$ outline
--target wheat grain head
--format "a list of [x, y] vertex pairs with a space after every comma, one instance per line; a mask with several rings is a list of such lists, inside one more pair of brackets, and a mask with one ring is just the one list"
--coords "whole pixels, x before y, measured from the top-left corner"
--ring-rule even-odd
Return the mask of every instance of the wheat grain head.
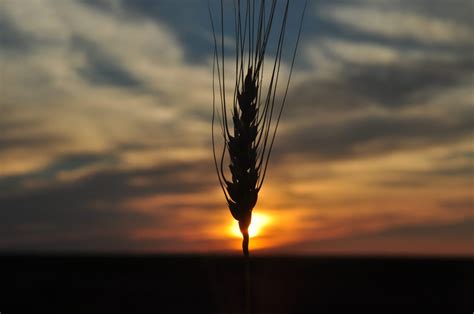
[[[220, 39], [216, 32], [216, 28], [210, 6], [209, 10], [214, 42], [212, 142], [214, 162], [219, 181], [232, 216], [238, 221], [243, 237], [243, 254], [248, 257], [248, 228], [251, 222], [252, 211], [257, 202], [259, 192], [264, 181], [270, 156], [287, 95], [302, 25], [306, 4], [302, 12], [296, 42], [291, 61], [290, 71], [285, 83], [283, 96], [277, 104], [276, 96], [289, 10], [290, 0], [275, 0], [269, 1], [261, 0], [233, 1], [235, 40], [235, 66], [234, 91], [231, 105], [226, 102], [224, 31], [224, 3], [220, 0]], [[264, 75], [265, 60], [271, 35], [276, 34], [277, 39], [274, 54], [274, 60], [270, 66], [269, 76]], [[223, 144], [221, 150], [217, 149], [214, 126], [217, 117], [219, 121]], [[275, 28], [276, 11], [281, 9], [279, 23]], [[223, 165], [228, 165], [228, 169]]]

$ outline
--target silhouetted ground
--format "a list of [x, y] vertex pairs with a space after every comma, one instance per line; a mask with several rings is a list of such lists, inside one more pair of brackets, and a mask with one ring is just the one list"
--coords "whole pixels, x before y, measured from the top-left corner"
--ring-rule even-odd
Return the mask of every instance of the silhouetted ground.
[[[0, 283], [3, 291], [0, 296], [0, 310], [1, 314], [20, 313], [233, 313], [243, 313], [243, 260], [237, 257], [195, 256], [0, 256]], [[474, 313], [474, 259], [462, 258], [455, 259], [409, 258], [289, 257], [252, 257], [251, 267], [253, 283], [253, 313]]]

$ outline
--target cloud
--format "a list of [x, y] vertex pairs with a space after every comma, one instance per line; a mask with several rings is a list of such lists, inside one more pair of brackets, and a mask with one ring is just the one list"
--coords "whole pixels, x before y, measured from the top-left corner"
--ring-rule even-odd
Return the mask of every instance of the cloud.
[[463, 0], [448, 5], [445, 1], [379, 1], [361, 0], [354, 1], [349, 4], [345, 1], [334, 1], [330, 3], [317, 1], [312, 5], [314, 16], [314, 20], [306, 31], [312, 35], [313, 40], [302, 42], [302, 52], [306, 57], [305, 61], [321, 74], [332, 75], [334, 71], [346, 71], [355, 65], [389, 65], [395, 63], [403, 63], [407, 64], [423, 61], [443, 61], [472, 60], [471, 52], [474, 45], [472, 34], [471, 18], [464, 8], [472, 6], [471, 2]]
[[313, 60], [311, 71], [300, 73], [292, 83], [283, 121], [284, 127], [279, 132], [277, 156], [293, 155], [297, 152], [307, 154], [308, 158], [327, 161], [340, 160], [349, 160], [353, 158], [371, 158], [387, 154], [434, 147], [447, 147], [451, 143], [466, 142], [469, 132], [472, 98], [471, 88], [474, 65], [472, 58], [466, 51], [455, 48], [435, 49], [422, 46], [410, 46], [371, 37], [367, 37], [362, 41], [335, 33], [331, 35], [323, 30], [317, 41], [304, 45], [306, 60]]
[[120, 63], [115, 60], [111, 57], [100, 51], [100, 49], [97, 45], [79, 37], [73, 39], [73, 46], [77, 46], [76, 51], [83, 51], [87, 61], [85, 65], [77, 69], [79, 75], [86, 80], [92, 85], [96, 84], [113, 85], [120, 88], [132, 88], [141, 86], [142, 84], [139, 79], [122, 67]]
[[[299, 84], [295, 83], [288, 98], [290, 103], [285, 109], [289, 117], [306, 116], [313, 113], [317, 116], [321, 114], [353, 114], [362, 110], [367, 110], [374, 106], [392, 110], [411, 108], [424, 107], [428, 104], [433, 103], [433, 96], [450, 90], [471, 80], [471, 73], [474, 68], [474, 63], [470, 60], [461, 60], [453, 61], [438, 61], [396, 62], [386, 65], [347, 65], [343, 73], [334, 70], [331, 77], [317, 77], [307, 78]], [[457, 99], [452, 98], [450, 106], [458, 107], [465, 104], [459, 104]], [[465, 95], [464, 100], [469, 101], [470, 95]], [[443, 107], [447, 105], [447, 100], [443, 102]]]
[[[451, 44], [468, 43], [472, 44], [472, 29], [469, 24], [465, 25], [457, 22], [411, 12], [406, 8], [407, 10], [386, 9], [374, 6], [354, 5], [336, 5], [329, 6], [318, 12], [320, 18], [327, 19], [345, 26], [362, 32], [394, 39], [404, 39], [411, 40], [425, 44]], [[469, 2], [464, 4], [469, 6]]]
[[20, 54], [29, 52], [34, 46], [34, 39], [26, 33], [20, 30], [4, 13], [0, 13], [0, 30], [2, 33], [1, 39], [2, 47], [1, 54], [13, 53]]
[[31, 170], [26, 173], [18, 174], [13, 174], [5, 176], [0, 180], [0, 187], [2, 191], [0, 195], [7, 195], [18, 191], [30, 187], [38, 188], [42, 185], [48, 185], [71, 177], [84, 176], [92, 172], [106, 168], [110, 168], [120, 162], [115, 155], [107, 155], [88, 153], [81, 153], [62, 156], [35, 171]]
[[[29, 128], [40, 127], [40, 123], [37, 121], [25, 119], [24, 120], [10, 121], [0, 121], [0, 150], [14, 150], [26, 147], [33, 149], [59, 144], [64, 142], [65, 138], [58, 134], [37, 133], [21, 132]], [[4, 111], [8, 113], [8, 110]]]
[[[108, 1], [102, 7], [92, 6], [76, 1], [64, 1], [59, 4], [55, 1], [31, 1], [28, 5], [11, 2], [4, 4], [2, 27], [6, 29], [8, 38], [27, 43], [30, 49], [24, 51], [21, 58], [16, 54], [1, 53], [2, 75], [9, 78], [3, 81], [1, 105], [2, 109], [14, 113], [15, 119], [31, 121], [22, 127], [21, 136], [18, 129], [10, 129], [8, 137], [1, 140], [6, 144], [0, 153], [0, 161], [8, 161], [11, 169], [12, 161], [27, 163], [33, 158], [38, 158], [37, 150], [42, 148], [41, 163], [36, 163], [39, 167], [63, 154], [82, 152], [89, 153], [98, 153], [115, 149], [128, 144], [141, 145], [148, 148], [147, 153], [161, 154], [161, 160], [185, 151], [196, 153], [208, 140], [209, 130], [198, 115], [209, 112], [211, 71], [207, 64], [191, 65], [183, 57], [183, 49], [172, 31], [162, 24], [160, 20], [143, 17], [124, 10], [120, 3]], [[65, 139], [61, 142], [43, 142], [39, 137]], [[7, 50], [18, 44], [9, 40]], [[23, 167], [25, 171], [36, 171], [30, 167]], [[157, 162], [154, 157], [149, 163]]]
[[341, 158], [348, 159], [356, 157], [378, 154], [403, 149], [418, 149], [432, 145], [440, 145], [453, 141], [467, 138], [470, 134], [472, 123], [472, 112], [468, 110], [448, 121], [443, 117], [416, 116], [406, 117], [402, 115], [366, 115], [336, 122], [330, 122], [318, 121], [301, 126], [297, 130], [281, 135], [279, 147], [282, 154], [296, 152], [300, 154], [307, 154], [312, 157], [326, 159]]
[[[207, 3], [192, 1], [186, 2], [186, 10], [178, 9], [174, 2], [162, 1], [155, 1], [140, 0], [136, 1], [120, 1], [120, 8], [129, 14], [139, 16], [144, 19], [150, 19], [154, 21], [158, 21], [173, 30], [176, 37], [183, 49], [184, 58], [189, 62], [197, 64], [204, 62], [209, 58], [211, 43], [210, 23], [207, 18], [209, 14], [208, 11]], [[186, 23], [182, 21], [194, 21], [191, 23]], [[233, 25], [228, 22], [226, 20], [226, 24]]]
[[[474, 219], [466, 219], [450, 222], [430, 222], [408, 225], [404, 225], [357, 235], [349, 234], [345, 236], [313, 241], [314, 240], [291, 244], [287, 249], [293, 251], [317, 252], [321, 253], [384, 254], [412, 254], [421, 255], [426, 254], [437, 255], [454, 254], [456, 255], [468, 253], [472, 255], [472, 243], [474, 235]], [[450, 242], [452, 245], [445, 245]]]
[[474, 207], [474, 199], [471, 197], [465, 197], [467, 198], [448, 200], [444, 200], [440, 201], [440, 205], [445, 208], [451, 210], [469, 211], [473, 209]]
[[[38, 247], [44, 250], [59, 249], [75, 250], [88, 249], [110, 250], [123, 249], [123, 243], [134, 243], [134, 234], [143, 228], [158, 231], [168, 230], [170, 237], [167, 242], [180, 242], [179, 229], [173, 232], [176, 227], [185, 224], [187, 214], [192, 216], [194, 210], [212, 210], [216, 207], [212, 203], [204, 204], [201, 200], [195, 207], [193, 202], [181, 205], [158, 200], [153, 206], [148, 205], [145, 212], [134, 201], [150, 197], [173, 195], [185, 198], [187, 194], [206, 193], [215, 190], [215, 178], [206, 175], [213, 167], [199, 162], [169, 164], [149, 169], [121, 171], [105, 170], [96, 172], [72, 181], [55, 183], [28, 190], [20, 186], [0, 195], [0, 220], [2, 239], [0, 249], [34, 249]], [[44, 169], [36, 176], [54, 176], [62, 171], [71, 171], [107, 160], [109, 156], [71, 155], [63, 158]], [[35, 174], [15, 178], [24, 183], [35, 178]], [[11, 178], [0, 180], [0, 185], [11, 182]], [[201, 222], [201, 229], [206, 218], [202, 217]], [[195, 232], [200, 232], [198, 227]]]

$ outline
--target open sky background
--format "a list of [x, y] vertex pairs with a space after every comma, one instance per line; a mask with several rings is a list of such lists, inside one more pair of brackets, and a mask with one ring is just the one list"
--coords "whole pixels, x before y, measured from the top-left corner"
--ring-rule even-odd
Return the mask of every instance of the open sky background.
[[[211, 253], [240, 251], [240, 240], [229, 231], [233, 222], [215, 175], [211, 155], [212, 54], [213, 45], [206, 1], [138, 0], [1, 0], [0, 13], [0, 251], [65, 251]], [[473, 139], [474, 111], [474, 3], [470, 0], [361, 0], [343, 1], [310, 1], [287, 103], [266, 179], [255, 212], [268, 216], [267, 224], [251, 242], [252, 252], [312, 254], [327, 253], [358, 254], [474, 254], [474, 150]], [[302, 1], [292, 1], [292, 17], [301, 12]]]

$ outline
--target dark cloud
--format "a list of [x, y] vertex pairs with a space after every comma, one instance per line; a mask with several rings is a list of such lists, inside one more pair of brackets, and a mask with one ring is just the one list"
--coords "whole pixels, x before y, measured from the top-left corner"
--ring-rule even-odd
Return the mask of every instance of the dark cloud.
[[329, 38], [333, 38], [339, 40], [362, 43], [371, 43], [401, 51], [407, 51], [410, 49], [419, 49], [424, 50], [429, 49], [431, 53], [455, 53], [459, 55], [469, 55], [468, 51], [472, 50], [474, 46], [474, 42], [460, 41], [448, 43], [436, 42], [426, 43], [413, 38], [408, 38], [388, 37], [383, 34], [372, 33], [357, 29], [348, 27], [329, 20], [319, 20], [314, 22], [313, 29], [308, 31], [314, 36], [315, 42]]
[[121, 65], [119, 61], [113, 59], [113, 57], [108, 55], [96, 44], [81, 37], [76, 36], [72, 40], [72, 48], [76, 51], [81, 51], [85, 55], [87, 62], [85, 66], [77, 69], [78, 74], [84, 79], [90, 83], [96, 85], [109, 85], [124, 88], [134, 88], [142, 86], [141, 80], [128, 71]]
[[[108, 155], [88, 153], [77, 154], [65, 155], [58, 158], [45, 167], [42, 168], [35, 171], [31, 171], [25, 174], [6, 176], [0, 179], [0, 190], [1, 188], [0, 196], [10, 192], [17, 191], [23, 187], [24, 183], [32, 180], [45, 182], [54, 181], [59, 173], [63, 171], [72, 171], [92, 165], [113, 165], [118, 162], [118, 158], [113, 155]], [[46, 144], [40, 140], [38, 144], [39, 146]], [[29, 140], [35, 141], [34, 137]]]
[[[311, 240], [292, 244], [286, 249], [293, 250], [335, 251], [346, 252], [359, 252], [364, 253], [374, 251], [381, 253], [406, 253], [423, 254], [427, 252], [432, 253], [445, 254], [446, 252], [453, 253], [462, 253], [467, 254], [466, 249], [472, 246], [474, 239], [474, 219], [469, 218], [467, 219], [444, 223], [432, 222], [421, 224], [398, 226], [374, 232], [356, 235], [351, 234], [346, 236], [331, 239]], [[449, 244], [456, 244], [454, 248], [450, 248]], [[432, 251], [437, 247], [440, 251]]]
[[448, 223], [430, 223], [411, 226], [403, 226], [383, 231], [378, 234], [381, 236], [409, 237], [425, 237], [434, 239], [434, 238], [438, 237], [446, 239], [451, 238], [457, 238], [460, 240], [474, 240], [474, 219], [469, 218], [464, 220]]
[[[443, 42], [424, 42], [419, 39], [408, 36], [392, 36], [374, 31], [367, 31], [341, 24], [340, 21], [335, 21], [327, 17], [324, 13], [327, 8], [337, 11], [340, 6], [345, 7], [362, 10], [375, 10], [381, 12], [388, 12], [398, 14], [401, 18], [399, 23], [405, 23], [406, 21], [402, 19], [404, 15], [408, 18], [413, 16], [439, 23], [439, 21], [445, 22], [466, 27], [472, 26], [472, 13], [474, 6], [472, 2], [468, 0], [456, 0], [449, 3], [443, 0], [399, 1], [380, 1], [380, 2], [361, 0], [352, 1], [340, 0], [330, 2], [317, 0], [312, 3], [315, 8], [315, 12], [324, 12], [317, 15], [315, 20], [308, 31], [316, 38], [325, 38], [329, 37], [358, 42], [373, 42], [382, 45], [388, 45], [397, 50], [409, 48], [423, 49], [424, 48], [433, 51], [455, 52], [459, 54], [468, 55], [474, 46], [474, 40]], [[427, 28], [425, 33], [430, 34], [433, 30]]]
[[448, 162], [469, 162], [473, 164], [474, 164], [474, 150], [470, 149], [466, 149], [462, 150], [455, 150], [448, 153], [436, 159], [437, 162], [445, 163]]
[[20, 121], [0, 121], [0, 151], [5, 152], [12, 151], [16, 149], [27, 149], [34, 150], [63, 144], [67, 141], [66, 137], [59, 134], [53, 134], [41, 132], [26, 134], [22, 134], [20, 130], [32, 130], [42, 124], [36, 120], [24, 120]]
[[[406, 106], [410, 100], [417, 100], [423, 103], [427, 100], [427, 96], [438, 90], [451, 87], [469, 78], [474, 68], [474, 64], [473, 60], [459, 60], [455, 62], [424, 62], [416, 64], [407, 64], [380, 66], [367, 66], [360, 69], [353, 70], [344, 83], [345, 87], [352, 87], [352, 91], [356, 94], [365, 96], [369, 100], [374, 101], [378, 104], [385, 107], [397, 107]], [[417, 95], [421, 95], [421, 99], [417, 99]]]
[[293, 87], [288, 99], [290, 103], [284, 110], [290, 117], [325, 112], [351, 112], [375, 105], [387, 109], [402, 109], [408, 106], [426, 105], [431, 99], [433, 93], [441, 91], [467, 81], [474, 70], [474, 59], [461, 59], [456, 61], [421, 61], [417, 63], [396, 63], [384, 65], [347, 65], [337, 78], [322, 78], [310, 80]]
[[[183, 193], [203, 190], [215, 184], [215, 177], [206, 175], [214, 169], [211, 160], [207, 163], [201, 161], [166, 164], [152, 168], [140, 170], [121, 171], [117, 170], [104, 170], [64, 185], [51, 184], [48, 188], [37, 191], [25, 191], [29, 193], [50, 193], [54, 194], [61, 190], [63, 194], [74, 194], [74, 199], [89, 200], [96, 200], [101, 197], [114, 199], [118, 201], [134, 197], [171, 193]], [[40, 177], [52, 180], [60, 171], [71, 171], [83, 168], [90, 165], [115, 165], [119, 159], [111, 152], [110, 155], [90, 154], [71, 154], [57, 158], [47, 166], [35, 172], [15, 177], [17, 181], [21, 182]], [[0, 181], [1, 185], [3, 180], [10, 180], [14, 177], [2, 177]], [[131, 183], [135, 181], [146, 182], [136, 186]], [[7, 197], [9, 194], [0, 194], [0, 197]], [[22, 193], [20, 188], [17, 192]]]
[[[208, 19], [207, 3], [196, 1], [187, 1], [178, 3], [171, 1], [127, 0], [120, 0], [119, 4], [122, 12], [126, 13], [126, 16], [157, 21], [171, 28], [180, 42], [185, 48], [186, 60], [189, 62], [201, 62], [212, 53], [212, 47], [209, 46], [209, 40], [210, 23]], [[107, 8], [108, 4], [100, 4], [101, 0], [98, 4], [92, 4], [100, 9]], [[89, 4], [93, 1], [84, 1]], [[186, 9], [181, 8], [186, 5]], [[194, 21], [189, 24], [188, 21]]]
[[[33, 149], [44, 148], [50, 146], [60, 145], [66, 143], [66, 137], [59, 134], [48, 133], [39, 131], [33, 132], [33, 130], [40, 129], [45, 124], [36, 118], [15, 118], [4, 120], [0, 119], [0, 151], [5, 152], [17, 149]], [[2, 104], [1, 110], [4, 117], [9, 117], [15, 113], [15, 106], [11, 105]], [[31, 132], [25, 133], [24, 131], [28, 130]]]
[[[403, 62], [375, 65], [349, 65], [335, 78], [320, 78], [307, 81], [293, 87], [286, 106], [283, 121], [289, 125], [299, 123], [301, 117], [314, 117], [314, 124], [302, 125], [290, 133], [279, 136], [276, 152], [284, 154], [295, 152], [322, 159], [345, 159], [360, 156], [372, 155], [404, 149], [410, 149], [442, 144], [467, 138], [472, 130], [473, 114], [472, 110], [464, 107], [459, 101], [468, 101], [454, 99], [452, 103], [442, 104], [443, 115], [430, 115], [428, 110], [433, 100], [433, 95], [468, 81], [474, 68], [474, 61], [470, 58], [462, 58], [456, 61], [427, 60], [416, 62]], [[402, 113], [407, 109], [419, 109], [418, 113]], [[371, 113], [374, 107], [381, 109], [379, 114]], [[428, 114], [422, 115], [422, 111]]]
[[[163, 24], [172, 29], [180, 43], [185, 48], [184, 50], [186, 61], [192, 63], [200, 63], [205, 62], [212, 56], [213, 52], [212, 33], [207, 2], [197, 1], [174, 2], [170, 1], [136, 0], [121, 0], [117, 2], [118, 6], [113, 5], [108, 1], [99, 0], [101, 1], [81, 0], [81, 2], [95, 9], [120, 15], [127, 18], [148, 19], [154, 21], [158, 21]], [[298, 26], [297, 20], [300, 16], [304, 2], [300, 0], [291, 2], [292, 13], [297, 12], [296, 14], [290, 14], [287, 29], [288, 34], [296, 34]], [[227, 2], [224, 9], [225, 16], [224, 21], [224, 33], [231, 38], [235, 35], [234, 22], [233, 4]], [[220, 1], [211, 0], [209, 4], [215, 20], [215, 25], [218, 32], [220, 32], [220, 22], [217, 18], [220, 11]], [[286, 39], [289, 43], [288, 47], [293, 47], [295, 37], [290, 37]], [[276, 41], [268, 45], [272, 47], [268, 51], [274, 51]], [[234, 52], [230, 47], [226, 47], [226, 55]], [[282, 58], [289, 58], [288, 54]], [[277, 12], [275, 19], [279, 16]], [[187, 22], [192, 20], [192, 24]], [[293, 50], [289, 48], [289, 53]], [[184, 5], [186, 9], [181, 8]], [[279, 3], [276, 5], [283, 5]]]
[[[34, 125], [38, 125], [39, 123], [37, 120], [29, 118], [30, 119], [24, 118], [22, 119], [16, 119], [6, 120], [4, 119], [0, 120], [0, 135], [4, 135], [6, 131], [7, 132], [13, 129], [17, 130], [28, 126]], [[13, 105], [7, 105], [3, 104], [2, 107], [2, 114], [6, 116], [10, 116], [15, 113], [15, 109]]]
[[347, 159], [360, 156], [374, 155], [404, 149], [417, 149], [434, 145], [438, 145], [466, 138], [471, 134], [473, 122], [473, 110], [467, 110], [448, 117], [411, 116], [407, 117], [401, 115], [374, 115], [368, 114], [364, 116], [336, 122], [318, 121], [315, 117], [315, 124], [301, 127], [294, 131], [280, 136], [277, 150], [282, 154], [289, 154], [296, 152], [320, 159]]
[[103, 11], [108, 12], [113, 11], [114, 8], [113, 1], [107, 0], [79, 0], [79, 2]]
[[[474, 213], [474, 196], [472, 195], [469, 197], [454, 199], [448, 199], [440, 201], [439, 204], [441, 207], [449, 210], [458, 211], [464, 211]], [[474, 185], [474, 182], [471, 182], [472, 185]], [[471, 179], [472, 181], [472, 176]]]
[[[121, 171], [117, 170], [101, 171], [71, 182], [54, 183], [34, 189], [19, 188], [15, 191], [0, 194], [0, 239], [0, 248], [5, 249], [54, 249], [97, 248], [120, 249], [123, 241], [130, 243], [130, 232], [138, 228], [152, 227], [158, 230], [177, 223], [176, 214], [178, 210], [184, 210], [190, 207], [179, 203], [151, 208], [149, 213], [138, 212], [132, 205], [126, 205], [128, 201], [142, 197], [172, 194], [205, 193], [216, 186], [215, 177], [208, 174], [212, 173], [212, 165], [199, 162], [185, 162], [165, 165], [149, 169]], [[76, 168], [110, 159], [110, 156], [89, 155], [82, 154], [63, 157], [39, 172], [46, 173], [54, 170]], [[24, 176], [16, 180], [31, 180], [30, 176]], [[197, 208], [205, 208], [206, 204], [199, 202]], [[216, 207], [212, 202], [207, 209], [212, 209]], [[141, 184], [134, 184], [138, 179]], [[98, 241], [90, 244], [89, 241]]]
[[407, 1], [403, 2], [397, 1], [391, 5], [401, 5], [400, 9], [409, 12], [416, 13], [421, 15], [433, 17], [440, 17], [444, 20], [471, 26], [473, 22], [472, 17], [472, 13], [474, 10], [474, 3], [469, 0], [453, 0], [449, 1], [441, 0], [422, 0], [420, 1]]
[[474, 164], [471, 163], [471, 164], [456, 166], [440, 167], [429, 172], [433, 175], [443, 177], [452, 177], [472, 179], [474, 174]]
[[4, 14], [0, 13], [0, 45], [2, 50], [7, 52], [11, 52], [17, 54], [27, 53], [31, 51], [34, 47], [35, 39], [27, 33], [22, 31], [15, 25], [13, 21]]
[[445, 185], [448, 179], [453, 190], [457, 186], [461, 186], [467, 184], [473, 185], [474, 171], [474, 163], [467, 164], [452, 162], [450, 163], [441, 163], [435, 164], [426, 170], [400, 171], [385, 171], [386, 177], [384, 178], [377, 178], [372, 183], [374, 186], [392, 188], [406, 188], [425, 187], [430, 184], [434, 185], [441, 184]]
[[20, 148], [25, 149], [45, 148], [46, 147], [65, 143], [66, 139], [59, 135], [32, 135], [24, 136], [16, 135], [12, 137], [0, 137], [0, 150], [12, 150]]

